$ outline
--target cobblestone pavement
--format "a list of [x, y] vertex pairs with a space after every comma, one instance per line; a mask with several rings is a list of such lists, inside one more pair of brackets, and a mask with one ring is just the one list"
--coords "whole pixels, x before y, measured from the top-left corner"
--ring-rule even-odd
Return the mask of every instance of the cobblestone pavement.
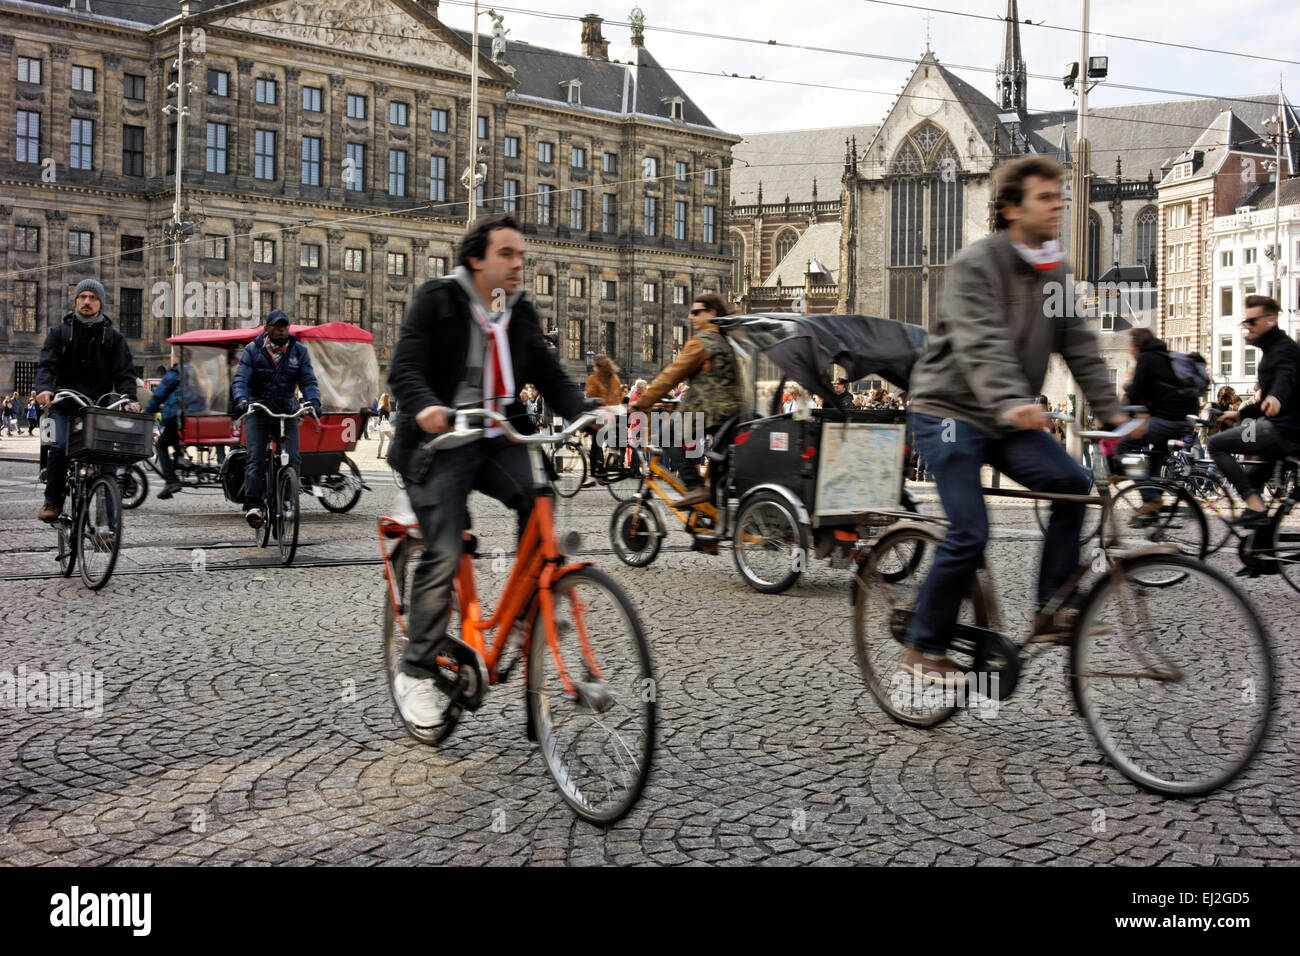
[[[252, 535], [217, 492], [189, 492], [127, 513], [120, 570], [99, 594], [52, 575], [54, 534], [33, 517], [41, 499], [28, 462], [0, 461], [0, 622], [0, 672], [94, 671], [102, 675], [102, 714], [75, 708], [7, 710], [0, 731], [0, 864], [388, 863], [615, 864], [635, 863], [1262, 864], [1295, 861], [1300, 854], [1300, 800], [1293, 696], [1300, 597], [1274, 578], [1244, 582], [1273, 630], [1281, 691], [1272, 732], [1255, 764], [1231, 786], [1207, 797], [1178, 802], [1144, 793], [1106, 764], [1070, 700], [1061, 649], [1035, 659], [994, 721], [963, 713], [929, 731], [896, 725], [879, 712], [858, 675], [852, 645], [847, 573], [816, 561], [798, 586], [784, 595], [761, 596], [742, 584], [726, 551], [716, 558], [687, 552], [679, 531], [649, 569], [626, 569], [609, 553], [606, 528], [613, 501], [604, 490], [586, 491], [561, 508], [559, 525], [582, 529], [596, 561], [630, 592], [647, 626], [659, 679], [660, 747], [648, 787], [633, 814], [607, 833], [577, 820], [563, 804], [524, 728], [519, 677], [492, 693], [439, 750], [419, 745], [401, 733], [381, 674], [379, 566], [374, 519], [392, 504], [393, 487], [364, 442], [357, 459], [373, 487], [350, 515], [335, 516], [310, 503], [304, 511], [302, 562], [355, 562], [288, 569], [255, 566], [273, 557], [248, 545]], [[1025, 616], [1039, 537], [1026, 504], [993, 503], [996, 527], [990, 562], [1001, 571], [1001, 598], [1009, 614]], [[485, 550], [511, 548], [513, 519], [485, 498], [471, 503]], [[505, 578], [480, 561], [480, 590], [490, 594]], [[4, 440], [0, 456], [35, 450], [22, 441]], [[924, 508], [937, 510], [931, 487], [921, 485]], [[1216, 556], [1213, 563], [1231, 573], [1236, 559]], [[190, 570], [198, 548], [206, 569]]]

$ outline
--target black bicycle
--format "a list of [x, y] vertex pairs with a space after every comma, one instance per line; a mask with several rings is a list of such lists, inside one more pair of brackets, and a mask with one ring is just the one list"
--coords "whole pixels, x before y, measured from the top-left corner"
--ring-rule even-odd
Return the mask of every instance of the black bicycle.
[[[310, 405], [304, 405], [293, 413], [276, 413], [260, 403], [250, 403], [247, 411], [240, 421], [257, 411], [277, 420], [278, 432], [269, 433], [264, 453], [263, 484], [264, 519], [254, 529], [255, 539], [259, 547], [267, 547], [272, 537], [276, 538], [282, 566], [291, 566], [298, 545], [300, 512], [299, 501], [300, 483], [284, 445], [286, 422], [296, 421], [307, 413], [316, 417], [315, 409]], [[249, 447], [248, 454], [255, 454], [258, 450]]]
[[[122, 541], [123, 509], [120, 489], [114, 466], [130, 465], [151, 453], [152, 417], [124, 410], [133, 400], [125, 395], [106, 402], [118, 393], [107, 393], [96, 403], [75, 390], [58, 390], [50, 405], [68, 407], [66, 444], [68, 461], [63, 509], [54, 522], [58, 539], [56, 558], [65, 579], [79, 567], [83, 582], [91, 591], [105, 587], [116, 565]], [[50, 429], [42, 438], [52, 445], [55, 440], [53, 419], [47, 417], [42, 427]]]

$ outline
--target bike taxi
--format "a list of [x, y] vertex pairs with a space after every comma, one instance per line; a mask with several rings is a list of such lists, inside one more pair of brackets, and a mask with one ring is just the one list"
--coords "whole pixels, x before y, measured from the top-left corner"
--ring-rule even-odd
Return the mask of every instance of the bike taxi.
[[[863, 542], [883, 526], [917, 509], [903, 482], [907, 448], [905, 413], [897, 409], [838, 409], [832, 384], [831, 368], [838, 366], [850, 381], [878, 375], [905, 390], [914, 361], [924, 347], [925, 335], [921, 327], [880, 318], [851, 315], [758, 314], [721, 317], [715, 321], [737, 355], [742, 387], [742, 411], [720, 427], [707, 454], [713, 500], [684, 510], [672, 506], [683, 487], [659, 462], [653, 441], [634, 452], [644, 457], [639, 494], [615, 508], [609, 529], [614, 551], [628, 566], [643, 567], [654, 561], [669, 524], [679, 521], [697, 550], [716, 554], [720, 543], [731, 541], [736, 567], [747, 584], [765, 594], [785, 591], [799, 579], [810, 557], [830, 560], [832, 567], [848, 568]], [[788, 380], [823, 398], [826, 406], [782, 413], [781, 395]], [[764, 369], [776, 374], [766, 382], [771, 394], [760, 391]]]

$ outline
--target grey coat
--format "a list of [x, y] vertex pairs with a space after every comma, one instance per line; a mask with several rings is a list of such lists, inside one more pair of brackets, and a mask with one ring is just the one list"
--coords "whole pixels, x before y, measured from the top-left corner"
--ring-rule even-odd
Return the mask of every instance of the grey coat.
[[1001, 416], [1015, 406], [1032, 404], [1042, 388], [1052, 352], [1060, 353], [1091, 404], [1094, 414], [1105, 420], [1119, 413], [1119, 406], [1099, 353], [1097, 340], [1082, 318], [1074, 318], [1064, 291], [1068, 276], [1063, 264], [1051, 270], [1035, 270], [1017, 253], [1004, 229], [963, 249], [947, 267], [938, 320], [912, 373], [910, 409], [921, 414], [964, 421], [991, 435], [1003, 434], [1008, 426]]

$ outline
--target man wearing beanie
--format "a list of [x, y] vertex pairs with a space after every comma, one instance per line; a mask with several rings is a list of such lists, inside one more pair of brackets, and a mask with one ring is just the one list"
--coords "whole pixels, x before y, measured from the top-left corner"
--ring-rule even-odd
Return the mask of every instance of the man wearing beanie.
[[[87, 277], [77, 285], [74, 294], [74, 309], [47, 333], [37, 370], [36, 387], [38, 404], [47, 408], [58, 390], [65, 389], [78, 391], [94, 402], [110, 391], [133, 396], [136, 386], [132, 355], [126, 340], [101, 311], [106, 292], [99, 281]], [[67, 461], [65, 448], [57, 443], [49, 448], [44, 504], [38, 513], [39, 520], [51, 523], [57, 519], [63, 503]], [[66, 415], [50, 407], [47, 414], [55, 421], [56, 434], [66, 436]]]

